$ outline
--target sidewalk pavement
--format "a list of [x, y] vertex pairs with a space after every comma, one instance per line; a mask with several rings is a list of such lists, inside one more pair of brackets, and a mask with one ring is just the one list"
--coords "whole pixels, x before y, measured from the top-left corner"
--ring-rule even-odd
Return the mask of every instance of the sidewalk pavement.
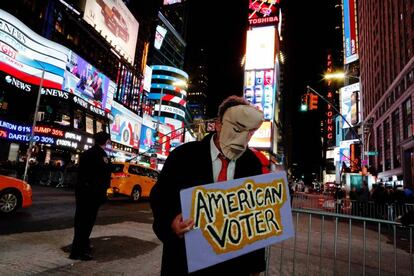
[[91, 237], [91, 243], [94, 247], [93, 252], [94, 260], [86, 262], [68, 259], [69, 249], [73, 236], [73, 228], [58, 230], [38, 232], [30, 232], [0, 236], [0, 275], [4, 276], [11, 275], [15, 276], [22, 275], [121, 275], [159, 275], [161, 262], [162, 246], [152, 230], [151, 224], [132, 222], [125, 222], [109, 225], [95, 225]]

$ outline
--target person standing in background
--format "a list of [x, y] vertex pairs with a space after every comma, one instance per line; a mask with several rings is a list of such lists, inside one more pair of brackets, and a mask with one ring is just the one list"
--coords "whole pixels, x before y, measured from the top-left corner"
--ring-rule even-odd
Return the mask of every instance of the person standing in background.
[[106, 189], [110, 186], [111, 174], [111, 163], [105, 151], [106, 144], [110, 142], [110, 135], [104, 132], [99, 132], [94, 135], [95, 145], [83, 153], [80, 158], [77, 182], [75, 187], [76, 205], [76, 211], [74, 221], [74, 237], [71, 250], [70, 259], [87, 261], [92, 259], [89, 238], [96, 219], [99, 208], [106, 200]]

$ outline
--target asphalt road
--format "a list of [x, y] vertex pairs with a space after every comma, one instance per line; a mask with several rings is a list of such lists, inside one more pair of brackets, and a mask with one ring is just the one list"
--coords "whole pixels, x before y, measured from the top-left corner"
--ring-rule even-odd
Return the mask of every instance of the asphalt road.
[[[33, 192], [33, 205], [27, 208], [18, 210], [16, 213], [9, 215], [0, 215], [0, 235], [29, 232], [34, 232], [72, 228], [75, 210], [75, 198], [74, 191], [61, 188], [38, 186], [32, 186]], [[152, 213], [151, 213], [148, 200], [144, 199], [137, 203], [130, 202], [127, 198], [117, 198], [108, 200], [100, 209], [97, 220], [95, 225], [104, 225], [125, 222], [127, 221], [145, 223], [152, 223]]]
[[[90, 262], [73, 261], [67, 258], [73, 235], [73, 218], [75, 210], [75, 199], [73, 190], [58, 189], [51, 187], [33, 186], [33, 206], [20, 210], [12, 215], [0, 216], [0, 275], [120, 275], [159, 275], [161, 260], [162, 245], [151, 230], [152, 214], [147, 199], [136, 204], [122, 198], [110, 200], [101, 207], [91, 238], [94, 260]], [[296, 233], [295, 237], [270, 247], [268, 275], [365, 275], [395, 275], [413, 275], [413, 257], [410, 245], [413, 241], [407, 229], [367, 224], [366, 228], [360, 223], [344, 219], [335, 224], [335, 219], [325, 219], [307, 214], [298, 214], [299, 210], [292, 215]]]

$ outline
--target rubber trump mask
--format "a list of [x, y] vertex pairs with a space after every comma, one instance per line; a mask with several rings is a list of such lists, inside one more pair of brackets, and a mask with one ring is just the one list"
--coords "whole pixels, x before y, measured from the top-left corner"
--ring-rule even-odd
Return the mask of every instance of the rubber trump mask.
[[221, 129], [219, 136], [219, 142], [222, 153], [230, 160], [236, 160], [245, 152], [249, 141], [254, 132], [260, 127], [264, 119], [263, 112], [252, 106], [246, 105], [239, 105], [227, 109], [223, 115]]

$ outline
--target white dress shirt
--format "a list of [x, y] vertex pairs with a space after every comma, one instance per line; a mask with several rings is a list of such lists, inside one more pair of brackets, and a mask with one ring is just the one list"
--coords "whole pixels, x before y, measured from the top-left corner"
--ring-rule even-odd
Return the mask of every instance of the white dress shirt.
[[[220, 153], [214, 142], [214, 138], [216, 134], [214, 134], [211, 139], [210, 142], [211, 155], [212, 165], [213, 172], [214, 182], [217, 182], [220, 171], [222, 166], [221, 161], [218, 157]], [[231, 180], [235, 178], [234, 177], [236, 161], [232, 160], [231, 160], [228, 165], [227, 172], [227, 180]]]

